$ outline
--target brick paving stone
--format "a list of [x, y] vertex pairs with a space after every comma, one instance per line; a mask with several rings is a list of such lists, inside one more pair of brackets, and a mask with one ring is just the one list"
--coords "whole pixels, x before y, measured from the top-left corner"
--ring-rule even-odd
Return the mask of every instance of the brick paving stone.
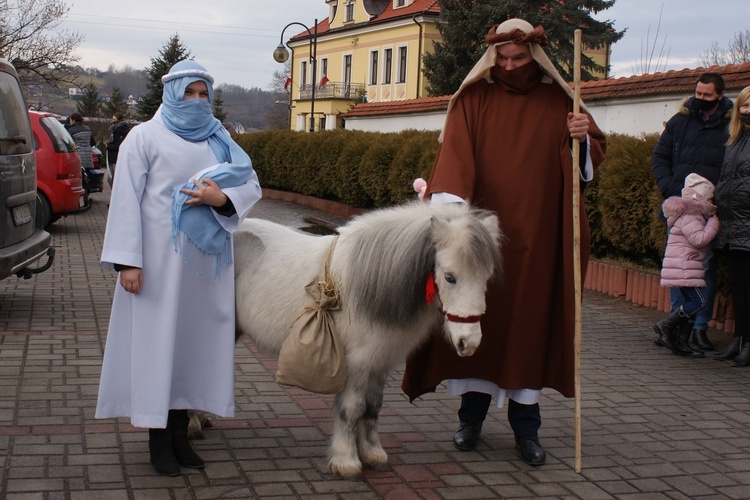
[[[313, 395], [274, 383], [276, 359], [262, 354], [245, 338], [236, 348], [236, 417], [217, 421], [194, 446], [207, 462], [206, 469], [171, 478], [156, 476], [149, 463], [146, 432], [129, 426], [126, 419], [94, 420], [99, 373], [116, 274], [99, 266], [98, 260], [106, 218], [106, 193], [96, 195], [92, 210], [60, 220], [49, 229], [58, 252], [53, 268], [28, 280], [7, 279], [0, 282], [0, 465], [0, 498], [52, 500], [100, 499], [327, 498], [335, 499], [404, 498], [440, 499], [459, 498], [750, 498], [750, 397], [750, 373], [710, 359], [688, 360], [654, 346], [651, 324], [663, 315], [594, 292], [584, 291], [582, 374], [583, 473], [574, 473], [573, 401], [543, 390], [541, 441], [548, 453], [548, 465], [535, 469], [519, 461], [504, 409], [491, 409], [476, 452], [457, 452], [450, 441], [457, 424], [458, 398], [446, 396], [441, 390], [410, 403], [400, 390], [402, 364], [388, 376], [379, 426], [391, 466], [384, 470], [366, 470], [361, 480], [344, 480], [326, 472], [333, 397]], [[304, 219], [313, 216], [337, 225], [345, 220], [286, 202], [263, 200], [252, 214], [297, 227], [309, 225]], [[710, 330], [711, 339], [720, 344], [727, 340], [727, 335]]]

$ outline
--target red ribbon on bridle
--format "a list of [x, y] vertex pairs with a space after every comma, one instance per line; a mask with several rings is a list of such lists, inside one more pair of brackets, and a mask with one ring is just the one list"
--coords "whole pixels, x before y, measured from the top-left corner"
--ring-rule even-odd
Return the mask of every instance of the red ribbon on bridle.
[[439, 312], [445, 316], [447, 320], [456, 323], [476, 323], [480, 321], [482, 315], [475, 315], [466, 317], [454, 315], [445, 311], [442, 306], [442, 300], [440, 300], [439, 290], [435, 278], [434, 272], [428, 276], [425, 289], [425, 297], [428, 304], [431, 304], [436, 296], [440, 302], [438, 308]]

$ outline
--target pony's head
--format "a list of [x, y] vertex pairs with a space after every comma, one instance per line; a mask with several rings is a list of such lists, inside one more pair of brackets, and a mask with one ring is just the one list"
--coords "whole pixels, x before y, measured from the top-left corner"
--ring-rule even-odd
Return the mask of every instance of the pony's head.
[[445, 333], [459, 356], [472, 356], [480, 344], [482, 335], [479, 321], [486, 310], [485, 297], [487, 283], [500, 268], [501, 264], [500, 246], [502, 237], [497, 216], [491, 213], [453, 204], [438, 209], [430, 221], [435, 251], [434, 281], [435, 292], [440, 310], [445, 315]]

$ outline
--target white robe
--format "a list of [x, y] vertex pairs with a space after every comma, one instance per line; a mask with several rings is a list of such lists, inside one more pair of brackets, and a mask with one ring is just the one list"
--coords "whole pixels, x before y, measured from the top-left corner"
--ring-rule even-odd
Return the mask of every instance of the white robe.
[[[219, 162], [207, 141], [189, 142], [166, 129], [158, 115], [152, 120], [133, 128], [120, 148], [101, 260], [104, 267], [118, 264], [142, 268], [142, 286], [139, 295], [128, 293], [117, 283], [112, 308], [101, 376], [96, 418], [129, 416], [134, 427], [166, 428], [168, 409], [193, 409], [225, 417], [234, 416], [234, 341], [235, 325], [234, 266], [223, 270], [220, 280], [210, 282], [190, 271], [176, 252], [172, 241], [171, 226], [172, 191], [193, 178], [196, 173]], [[262, 195], [257, 177], [254, 173], [245, 185], [222, 190], [232, 201], [237, 213], [231, 217], [213, 213], [225, 229], [232, 233]]]

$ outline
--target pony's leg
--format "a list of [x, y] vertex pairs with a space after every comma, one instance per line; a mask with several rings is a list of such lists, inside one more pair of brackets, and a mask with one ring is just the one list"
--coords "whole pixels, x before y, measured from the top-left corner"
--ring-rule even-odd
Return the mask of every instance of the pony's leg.
[[333, 410], [333, 435], [331, 440], [329, 466], [330, 470], [346, 478], [361, 476], [362, 465], [357, 452], [357, 425], [365, 410], [365, 402], [362, 396], [364, 389], [361, 385], [355, 383], [350, 372], [347, 384], [343, 391], [336, 395]]
[[371, 467], [385, 466], [388, 462], [388, 458], [380, 442], [378, 430], [378, 419], [379, 413], [382, 407], [384, 387], [386, 381], [387, 373], [377, 375], [373, 374], [367, 384], [365, 395], [365, 409], [363, 417], [358, 421], [357, 438], [357, 443], [359, 456], [363, 463]]

